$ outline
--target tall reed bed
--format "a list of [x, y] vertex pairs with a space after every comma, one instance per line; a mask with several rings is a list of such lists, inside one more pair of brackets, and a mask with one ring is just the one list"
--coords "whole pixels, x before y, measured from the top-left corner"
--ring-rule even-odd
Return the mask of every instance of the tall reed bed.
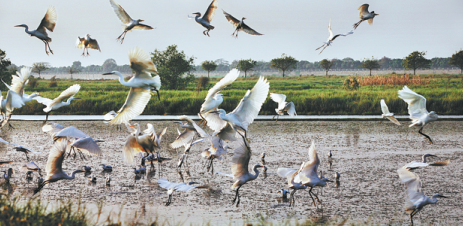
[[383, 85], [426, 85], [430, 83], [431, 79], [429, 78], [424, 78], [420, 76], [413, 76], [406, 74], [402, 74], [404, 75], [400, 75], [378, 76], [380, 75], [374, 76], [358, 76], [357, 79], [359, 82], [361, 86]]

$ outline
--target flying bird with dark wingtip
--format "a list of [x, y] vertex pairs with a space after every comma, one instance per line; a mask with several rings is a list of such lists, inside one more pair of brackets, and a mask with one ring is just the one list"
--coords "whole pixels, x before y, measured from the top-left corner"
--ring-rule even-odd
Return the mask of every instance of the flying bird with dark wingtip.
[[215, 12], [217, 8], [218, 2], [218, 0], [213, 0], [211, 3], [202, 18], [200, 13], [201, 12], [191, 13], [196, 15], [195, 17], [187, 16], [191, 19], [193, 19], [194, 18], [196, 22], [208, 30], [203, 31], [203, 34], [208, 36], [209, 38], [209, 31], [215, 29], [213, 28], [215, 27], [210, 24], [212, 20], [215, 15]]
[[342, 36], [346, 36], [354, 33], [351, 31], [345, 34], [340, 34], [334, 35], [331, 29], [331, 20], [330, 20], [328, 28], [329, 34], [329, 36], [326, 42], [324, 42], [324, 44], [315, 50], [318, 50], [323, 47], [319, 54], [321, 54], [324, 50], [326, 47], [331, 46], [332, 43], [337, 37]]
[[227, 20], [236, 28], [232, 35], [233, 36], [238, 37], [238, 33], [239, 31], [243, 31], [251, 35], [264, 35], [256, 31], [244, 23], [245, 17], [242, 17], [241, 21], [237, 19], [230, 14], [226, 13], [223, 9], [223, 12]]
[[369, 4], [363, 4], [357, 9], [360, 11], [359, 15], [360, 21], [356, 23], [353, 26], [355, 30], [363, 21], [367, 20], [370, 25], [373, 23], [373, 18], [380, 14], [377, 14], [373, 11], [369, 12], [368, 10]]
[[[78, 38], [76, 42], [76, 48], [83, 49], [83, 51], [82, 56], [89, 56], [88, 50], [89, 48], [92, 49], [99, 50], [101, 53], [101, 50], [96, 39], [92, 39], [88, 33], [87, 35], [81, 38], [79, 35]], [[85, 50], [87, 50], [87, 54], [85, 55]]]
[[54, 29], [56, 24], [57, 18], [56, 10], [53, 6], [49, 6], [45, 15], [40, 24], [37, 28], [36, 30], [29, 31], [27, 25], [25, 24], [17, 25], [14, 27], [23, 27], [25, 28], [25, 32], [32, 36], [34, 36], [44, 42], [45, 46], [45, 51], [47, 55], [49, 54], [48, 49], [53, 55], [53, 52], [50, 47], [49, 44], [52, 40], [48, 35], [46, 31], [47, 29], [52, 32], [53, 32]]
[[20, 145], [15, 144], [7, 141], [1, 138], [0, 137], [0, 142], [11, 145], [14, 145], [15, 150], [21, 152], [25, 153], [27, 160], [28, 162], [29, 160], [28, 153], [39, 153], [41, 152], [34, 151], [28, 148], [24, 147]]

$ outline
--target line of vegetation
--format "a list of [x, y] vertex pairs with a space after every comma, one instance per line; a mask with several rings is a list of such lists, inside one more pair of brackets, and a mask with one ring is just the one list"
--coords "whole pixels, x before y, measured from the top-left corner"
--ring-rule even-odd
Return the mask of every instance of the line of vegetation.
[[[397, 114], [407, 115], [407, 104], [397, 96], [397, 92], [405, 85], [427, 98], [427, 108], [443, 115], [461, 115], [463, 111], [463, 75], [404, 75], [400, 76], [394, 75], [375, 76], [371, 77], [325, 76], [277, 77], [268, 77], [270, 84], [270, 92], [287, 94], [287, 101], [294, 101], [298, 115], [374, 115], [381, 114], [380, 99], [384, 98], [391, 111]], [[97, 115], [101, 115], [113, 110], [118, 110], [125, 101], [129, 88], [123, 86], [116, 80], [80, 80], [56, 79], [52, 81], [40, 79], [34, 79], [28, 84], [34, 84], [35, 87], [27, 86], [26, 93], [38, 92], [43, 96], [49, 98], [57, 97], [63, 90], [75, 83], [81, 84], [82, 88], [77, 95], [80, 99], [73, 102], [70, 106], [64, 107], [52, 112], [54, 114]], [[178, 115], [185, 114], [194, 115], [198, 113], [208, 90], [220, 79], [210, 78], [208, 82], [198, 77], [193, 84], [192, 82], [182, 90], [167, 90], [160, 88], [161, 101], [152, 97], [143, 114], [148, 115]], [[222, 92], [227, 95], [221, 107], [227, 111], [232, 111], [237, 105], [247, 90], [253, 87], [258, 77], [240, 78]], [[42, 110], [44, 106], [32, 100], [21, 108], [15, 110], [14, 114], [32, 115], [45, 113]], [[273, 115], [278, 105], [268, 98], [262, 107], [260, 115]], [[348, 83], [346, 88], [345, 80], [356, 78], [357, 87], [353, 82]], [[50, 86], [53, 81], [54, 85]]]

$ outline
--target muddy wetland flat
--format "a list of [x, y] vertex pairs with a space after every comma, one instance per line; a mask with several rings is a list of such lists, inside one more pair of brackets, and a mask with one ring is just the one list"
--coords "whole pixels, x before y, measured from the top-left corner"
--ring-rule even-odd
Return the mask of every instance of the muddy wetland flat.
[[[231, 205], [235, 193], [230, 188], [234, 182], [228, 177], [206, 171], [206, 161], [199, 155], [209, 144], [204, 142], [192, 148], [186, 167], [181, 169], [184, 179], [198, 182], [210, 188], [194, 189], [189, 192], [175, 192], [170, 206], [164, 205], [168, 197], [165, 189], [159, 187], [157, 181], [161, 177], [173, 182], [181, 182], [176, 166], [179, 154], [184, 151], [170, 149], [168, 144], [176, 138], [177, 125], [170, 121], [153, 122], [157, 132], [168, 126], [167, 135], [163, 138], [161, 155], [174, 160], [163, 162], [161, 173], [156, 166], [156, 172], [134, 181], [134, 167], [140, 163], [140, 157], [135, 157], [135, 163], [130, 165], [123, 162], [122, 149], [128, 134], [125, 128], [121, 131], [100, 121], [60, 121], [63, 126], [74, 126], [96, 139], [105, 140], [100, 145], [104, 155], [100, 157], [89, 157], [85, 160], [66, 158], [62, 168], [69, 173], [85, 165], [92, 166], [92, 175], [98, 178], [96, 184], [89, 183], [84, 174], [77, 174], [76, 180], [54, 182], [43, 189], [37, 196], [53, 204], [60, 199], [80, 199], [92, 211], [96, 211], [96, 202], [104, 201], [103, 215], [116, 214], [122, 209], [122, 219], [133, 219], [135, 215], [153, 219], [157, 217], [163, 221], [171, 223], [224, 225], [229, 223], [241, 225], [245, 219], [252, 221], [263, 215], [269, 221], [281, 222], [287, 219], [306, 219], [314, 217], [325, 217], [337, 219], [347, 218], [354, 223], [409, 224], [409, 219], [403, 208], [405, 194], [403, 186], [399, 182], [396, 170], [410, 161], [421, 159], [421, 155], [428, 153], [438, 155], [432, 161], [451, 159], [450, 165], [443, 167], [429, 167], [415, 171], [422, 180], [422, 191], [429, 196], [438, 193], [450, 197], [439, 201], [434, 205], [428, 205], [414, 218], [415, 224], [454, 225], [463, 222], [462, 168], [463, 121], [437, 121], [426, 126], [423, 131], [432, 137], [434, 144], [430, 144], [417, 132], [419, 128], [408, 128], [408, 123], [398, 126], [385, 121], [306, 121], [302, 122], [292, 121], [281, 122], [257, 121], [250, 126], [248, 134], [253, 151], [250, 166], [259, 163], [261, 153], [266, 152], [267, 178], [260, 177], [240, 188], [241, 202], [239, 208]], [[314, 139], [321, 162], [320, 169], [327, 178], [334, 179], [335, 171], [341, 174], [340, 186], [330, 183], [328, 187], [314, 189], [322, 203], [318, 210], [313, 205], [307, 190], [296, 191], [296, 206], [290, 208], [277, 191], [287, 187], [286, 179], [276, 176], [278, 167], [299, 168], [301, 163], [308, 160], [308, 147]], [[41, 130], [41, 122], [11, 121], [15, 129], [2, 131], [0, 135], [5, 140], [42, 152], [28, 156], [44, 170], [52, 142], [51, 138]], [[14, 151], [13, 147], [1, 144], [0, 160], [12, 160], [16, 162], [4, 167], [12, 167], [16, 172], [12, 188], [2, 191], [29, 196], [28, 191], [35, 187], [36, 183], [26, 181], [24, 172], [19, 170], [26, 162], [25, 154]], [[214, 163], [214, 170], [225, 173], [231, 173], [232, 150], [223, 159]], [[113, 165], [111, 187], [105, 186], [103, 173], [100, 164]], [[330, 167], [327, 155], [330, 149], [333, 155]], [[227, 143], [234, 148], [238, 143]], [[142, 121], [142, 128], [148, 122]]]

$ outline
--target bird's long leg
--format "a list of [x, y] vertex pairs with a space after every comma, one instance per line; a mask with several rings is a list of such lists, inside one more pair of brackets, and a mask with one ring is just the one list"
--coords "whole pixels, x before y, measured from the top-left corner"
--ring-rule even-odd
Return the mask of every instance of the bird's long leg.
[[48, 48], [50, 51], [50, 53], [54, 54], [53, 51], [52, 51], [48, 41], [46, 41], [46, 46], [48, 46]]
[[45, 51], [48, 56], [49, 54], [47, 47], [47, 42], [45, 40], [41, 40], [44, 42], [45, 46]]
[[430, 143], [431, 144], [433, 144], [433, 142], [430, 137], [422, 132], [422, 131], [424, 127], [423, 125], [418, 132], [422, 135], [425, 136]]
[[289, 203], [290, 201], [289, 205], [291, 208], [291, 202], [294, 208], [295, 203], [295, 199], [294, 195], [296, 191], [296, 189], [293, 189], [293, 191], [291, 191], [290, 196]]
[[213, 159], [212, 158], [211, 163], [211, 174], [214, 174]]
[[316, 194], [312, 192], [312, 193], [316, 198], [319, 203], [321, 203], [321, 202]]
[[8, 122], [9, 128], [14, 129], [16, 128], [12, 126], [11, 123]]
[[313, 205], [316, 206], [317, 206], [315, 203], [315, 201], [312, 195], [312, 188], [313, 190], [312, 186], [309, 191], [309, 194], [313, 202]]
[[234, 204], [239, 196], [239, 190], [241, 186], [239, 186], [236, 191], [235, 196], [232, 202], [232, 204]]
[[168, 200], [165, 205], [168, 206], [171, 204], [172, 194], [170, 194]]
[[27, 152], [25, 152], [26, 158], [29, 163], [29, 158]]
[[49, 112], [46, 112], [46, 118], [43, 122], [44, 125], [47, 121], [48, 119]]
[[416, 210], [416, 209], [411, 212], [413, 213], [410, 213], [410, 215], [411, 225], [414, 225], [413, 220], [413, 218], [417, 211]]
[[361, 22], [362, 24], [363, 20], [358, 21], [360, 22], [355, 23], [353, 27], [354, 27], [354, 31], [360, 24]]

